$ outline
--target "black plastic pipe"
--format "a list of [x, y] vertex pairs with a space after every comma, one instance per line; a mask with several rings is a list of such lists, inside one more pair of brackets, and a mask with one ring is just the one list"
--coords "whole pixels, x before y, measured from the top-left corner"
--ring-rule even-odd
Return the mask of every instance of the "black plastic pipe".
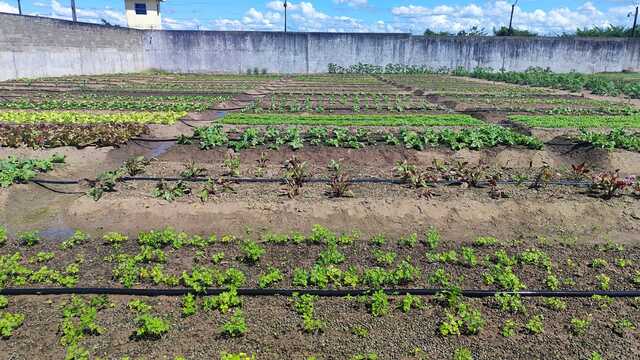
[[65, 185], [71, 185], [78, 184], [81, 182], [78, 180], [57, 180], [37, 179], [33, 179], [29, 181], [38, 184], [44, 184]]
[[[195, 293], [193, 289], [184, 288], [172, 289], [143, 289], [121, 288], [6, 288], [0, 290], [0, 295], [11, 296], [65, 295], [112, 295], [135, 296], [181, 296], [191, 293]], [[481, 298], [492, 297], [498, 294], [520, 295], [522, 297], [548, 297], [571, 298], [587, 298], [596, 295], [614, 298], [625, 298], [640, 297], [640, 290], [615, 291], [583, 290], [550, 291], [542, 290], [518, 291], [486, 290], [462, 290], [460, 295], [471, 298]], [[368, 295], [376, 289], [345, 289], [337, 290], [315, 289], [280, 289], [242, 288], [237, 290], [238, 295], [245, 296], [291, 296], [295, 294], [306, 294], [324, 297], [338, 297]], [[387, 295], [401, 295], [408, 294], [422, 296], [433, 296], [448, 290], [442, 289], [408, 288], [410, 289], [382, 289]], [[211, 288], [197, 294], [204, 295], [216, 295], [229, 290], [222, 288]]]
[[[204, 182], [208, 181], [208, 177], [187, 178], [173, 177], [124, 177], [120, 180], [124, 182], [131, 181], [174, 181], [197, 182]], [[351, 184], [406, 184], [404, 180], [381, 178], [357, 178], [348, 180]], [[226, 177], [229, 181], [240, 183], [281, 183], [285, 181], [285, 178], [242, 178]], [[550, 185], [582, 187], [591, 187], [593, 183], [589, 181], [571, 180], [557, 180], [546, 182]], [[30, 181], [39, 184], [66, 185], [80, 184], [81, 180], [60, 180], [34, 179]], [[516, 184], [531, 185], [535, 183], [534, 181], [519, 181], [509, 179], [505, 180], [499, 180], [495, 182], [499, 185], [511, 185]], [[329, 183], [332, 179], [318, 178], [309, 178], [304, 180], [304, 183]], [[450, 181], [445, 180], [432, 183], [439, 185], [450, 186], [461, 185], [461, 181]], [[490, 183], [486, 181], [481, 181], [476, 184], [480, 187], [486, 187]]]

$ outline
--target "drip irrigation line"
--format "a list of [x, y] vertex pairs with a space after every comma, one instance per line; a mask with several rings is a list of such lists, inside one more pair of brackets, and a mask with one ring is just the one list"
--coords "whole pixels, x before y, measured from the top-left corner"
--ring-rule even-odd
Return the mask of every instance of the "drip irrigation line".
[[137, 145], [143, 148], [150, 150], [154, 150], [153, 146], [151, 145], [145, 144], [139, 143], [141, 142], [134, 140], [132, 140], [130, 141]]
[[230, 111], [241, 110], [245, 108], [243, 107], [229, 107], [225, 108], [211, 108], [211, 110], [218, 111]]
[[34, 182], [35, 184], [45, 189], [53, 192], [58, 194], [69, 195], [84, 195], [87, 193], [83, 192], [79, 192], [75, 191], [71, 192], [59, 190], [55, 189], [45, 185], [42, 183], [35, 181]]
[[78, 180], [59, 180], [39, 179], [33, 179], [29, 181], [39, 185], [43, 184], [62, 185], [75, 185], [80, 183], [82, 181]]
[[191, 128], [197, 128], [196, 126], [189, 124], [183, 119], [180, 119], [179, 122]]
[[[194, 294], [211, 296], [220, 294], [229, 290], [225, 288], [209, 288], [202, 292], [196, 292], [188, 288], [166, 289], [100, 288], [6, 288], [0, 290], [0, 295], [11, 296], [71, 295], [113, 295], [154, 297], [159, 296], [183, 296], [187, 294]], [[640, 290], [613, 291], [587, 290], [548, 291], [544, 290], [516, 291], [490, 290], [480, 290], [473, 289], [460, 291], [462, 296], [470, 298], [481, 298], [492, 297], [498, 294], [518, 295], [522, 297], [588, 298], [596, 295], [614, 298], [627, 298], [640, 297]], [[376, 289], [342, 289], [338, 290], [316, 289], [282, 289], [242, 288], [236, 290], [239, 296], [292, 296], [296, 294], [302, 295], [306, 294], [324, 297], [339, 297], [369, 295]], [[428, 288], [414, 288], [404, 289], [382, 289], [387, 295], [401, 295], [408, 294], [420, 296], [433, 296], [446, 291], [448, 289]]]
[[[223, 117], [225, 116], [221, 116], [214, 119], [190, 119], [192, 118], [181, 119], [180, 121], [196, 122], [200, 122], [209, 123], [213, 122], [218, 119]], [[216, 109], [215, 111], [217, 111]]]
[[[211, 177], [197, 177], [193, 178], [171, 177], [156, 177], [148, 176], [144, 177], [138, 176], [136, 177], [123, 177], [119, 180], [123, 182], [132, 181], [152, 181], [156, 182], [161, 181], [176, 182], [174, 181], [195, 182], [207, 182]], [[387, 184], [404, 185], [408, 183], [399, 179], [377, 178], [372, 177], [370, 178], [358, 178], [350, 179], [348, 183], [357, 184]], [[257, 178], [225, 177], [226, 180], [238, 183], [282, 183], [286, 181], [286, 178]], [[554, 180], [545, 183], [549, 185], [580, 187], [590, 187], [594, 184], [590, 181], [572, 180]], [[42, 184], [67, 185], [75, 185], [87, 180], [61, 180], [33, 179], [31, 182]], [[508, 179], [496, 181], [497, 185], [534, 185], [536, 181], [520, 181]], [[428, 184], [447, 186], [458, 186], [465, 183], [458, 181], [441, 180], [443, 181], [432, 182]], [[308, 178], [303, 181], [305, 183], [329, 183], [332, 179], [324, 178]], [[476, 187], [483, 187], [490, 186], [489, 181], [481, 181], [476, 184]]]
[[129, 140], [136, 142], [134, 141], [149, 142], [177, 142], [178, 140], [179, 139], [175, 137], [173, 138], [147, 138], [133, 137]]

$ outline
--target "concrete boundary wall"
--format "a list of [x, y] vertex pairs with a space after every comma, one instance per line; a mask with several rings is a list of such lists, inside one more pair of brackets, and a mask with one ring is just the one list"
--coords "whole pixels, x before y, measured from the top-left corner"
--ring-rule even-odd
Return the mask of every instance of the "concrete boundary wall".
[[146, 70], [144, 58], [143, 42], [144, 32], [139, 30], [111, 27], [46, 18], [5, 14], [0, 14], [0, 80], [49, 76], [78, 75], [131, 72]]
[[524, 70], [532, 66], [548, 68], [558, 72], [577, 71], [587, 73], [640, 68], [640, 40], [609, 38], [585, 38], [537, 37], [533, 38], [475, 37], [427, 37], [404, 34], [242, 32], [204, 31], [146, 31], [81, 23], [37, 17], [0, 14], [0, 80], [31, 77], [135, 72], [150, 69], [181, 72], [243, 73], [250, 69], [265, 69], [271, 73], [326, 73], [329, 62], [344, 66], [360, 63], [381, 65], [392, 64], [423, 65], [435, 68], [454, 68], [460, 66], [470, 69], [478, 66], [510, 70]]

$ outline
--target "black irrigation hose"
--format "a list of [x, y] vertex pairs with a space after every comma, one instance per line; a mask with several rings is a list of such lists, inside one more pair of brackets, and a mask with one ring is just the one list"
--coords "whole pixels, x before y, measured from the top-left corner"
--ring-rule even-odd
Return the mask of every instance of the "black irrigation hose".
[[212, 108], [209, 110], [218, 111], [233, 111], [240, 110], [244, 109], [244, 105], [243, 107], [237, 107], [219, 108]]
[[158, 138], [147, 138], [133, 137], [128, 140], [134, 141], [149, 142], [175, 142], [179, 139], [177, 138], [164, 138], [166, 139]]
[[[197, 182], [205, 182], [210, 179], [207, 177], [187, 178], [171, 177], [124, 177], [121, 181], [174, 181]], [[226, 177], [227, 180], [239, 183], [281, 183], [285, 182], [286, 178], [242, 178]], [[403, 184], [403, 181], [394, 179], [370, 178], [359, 178], [350, 180], [351, 183], [375, 183]], [[304, 180], [304, 183], [327, 183], [331, 181], [330, 179], [316, 178], [309, 178]]]
[[58, 194], [69, 195], [83, 195], [87, 194], [85, 192], [81, 192], [73, 191], [74, 192], [64, 191], [58, 190], [45, 185], [42, 183], [35, 181], [34, 182], [35, 184], [45, 189], [53, 192]]
[[[209, 177], [186, 178], [174, 177], [123, 177], [120, 181], [173, 181], [196, 182], [205, 182], [209, 180]], [[405, 181], [397, 179], [375, 178], [355, 178], [348, 181], [353, 184], [397, 184], [402, 185], [407, 183]], [[226, 177], [227, 180], [238, 183], [281, 183], [285, 182], [286, 178], [242, 178]], [[558, 180], [546, 182], [549, 185], [583, 187], [590, 187], [594, 184], [590, 181], [570, 180]], [[83, 180], [57, 180], [35, 179], [30, 182], [41, 184], [66, 185], [73, 185], [80, 184]], [[510, 179], [508, 180], [500, 180], [496, 181], [497, 185], [512, 185], [516, 184], [527, 185], [533, 185], [536, 181], [519, 181]], [[329, 183], [332, 179], [318, 178], [309, 178], [304, 180], [304, 183]], [[462, 185], [461, 181], [450, 181], [445, 180], [432, 183], [438, 185], [451, 186]], [[485, 181], [481, 181], [477, 183], [477, 187], [484, 187], [489, 186], [489, 182]]]
[[197, 128], [196, 126], [189, 124], [183, 119], [180, 119], [179, 122], [191, 128]]
[[[593, 147], [593, 144], [586, 142], [581, 141], [573, 142], [555, 142], [551, 141], [543, 143], [546, 146], [560, 146], [575, 147], [588, 146]], [[133, 137], [128, 140], [134, 141], [149, 142], [176, 142], [179, 140], [177, 137], [169, 138], [149, 138]], [[378, 142], [385, 142], [386, 139], [382, 137], [377, 137], [369, 139]], [[312, 140], [317, 139], [307, 135], [303, 135], [300, 137], [304, 140]], [[213, 123], [217, 120], [208, 121], [210, 120], [185, 120], [190, 122], [196, 121], [209, 122]], [[229, 141], [241, 141], [241, 138], [229, 138]], [[228, 124], [230, 125], [243, 126], [243, 124]], [[193, 125], [185, 124], [186, 125], [196, 129]], [[193, 140], [197, 140], [195, 137]], [[184, 123], [181, 119], [180, 121]]]
[[[67, 295], [112, 295], [135, 296], [181, 296], [191, 293], [196, 293], [191, 289], [186, 288], [170, 289], [142, 289], [120, 288], [6, 288], [0, 290], [0, 295], [11, 296]], [[518, 295], [522, 297], [539, 297], [578, 298], [588, 298], [595, 295], [616, 298], [625, 298], [640, 297], [640, 290], [615, 291], [583, 290], [549, 291], [541, 290], [519, 291], [485, 290], [474, 290], [461, 290], [461, 296], [472, 298], [481, 298], [492, 297], [498, 294], [505, 294]], [[351, 289], [337, 290], [315, 289], [280, 289], [242, 288], [236, 290], [239, 296], [291, 296], [296, 293], [301, 295], [306, 294], [324, 297], [339, 297], [369, 295], [375, 289]], [[433, 296], [448, 290], [446, 289], [409, 288], [411, 289], [382, 289], [387, 295], [401, 295], [408, 294], [420, 296]], [[204, 295], [218, 295], [228, 290], [221, 288], [211, 288], [197, 294]]]

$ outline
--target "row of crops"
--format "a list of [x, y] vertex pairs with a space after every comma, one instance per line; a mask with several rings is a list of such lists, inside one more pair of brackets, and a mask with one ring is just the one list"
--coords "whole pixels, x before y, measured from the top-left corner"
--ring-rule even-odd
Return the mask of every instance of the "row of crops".
[[598, 95], [618, 96], [622, 94], [634, 98], [640, 97], [640, 85], [635, 80], [633, 74], [627, 77], [631, 80], [626, 80], [625, 76], [613, 76], [617, 74], [604, 74], [588, 75], [575, 72], [567, 73], [554, 73], [548, 69], [538, 68], [531, 68], [523, 72], [513, 71], [497, 71], [493, 69], [480, 67], [470, 70], [461, 67], [454, 69], [443, 68], [437, 69], [421, 66], [410, 65], [390, 64], [386, 66], [380, 66], [368, 64], [359, 64], [346, 67], [330, 64], [328, 68], [330, 74], [395, 75], [393, 74], [408, 75], [421, 75], [425, 78], [435, 75], [446, 75], [465, 76], [494, 81], [500, 81], [514, 84], [561, 89], [576, 92], [586, 90]]
[[[292, 125], [311, 126], [315, 125], [334, 126], [413, 126], [418, 127], [449, 126], [480, 126], [488, 124], [469, 115], [459, 114], [392, 115], [305, 115], [283, 114], [245, 114], [235, 113], [226, 116], [217, 121], [222, 124], [237, 125]], [[137, 112], [115, 113], [99, 113], [64, 111], [0, 111], [0, 123], [17, 125], [26, 124], [125, 124], [129, 123], [140, 124], [155, 124], [170, 125], [187, 116], [187, 112]], [[640, 115], [592, 116], [550, 115], [510, 115], [508, 119], [537, 128], [635, 128], [640, 127]]]
[[[317, 224], [308, 232], [277, 233], [266, 231], [243, 239], [230, 234], [194, 235], [167, 228], [142, 232], [133, 238], [119, 232], [107, 232], [99, 239], [78, 230], [65, 240], [44, 240], [37, 231], [25, 231], [10, 237], [0, 226], [0, 244], [7, 255], [0, 256], [0, 287], [13, 290], [58, 287], [72, 289], [83, 286], [110, 289], [144, 288], [145, 284], [181, 289], [174, 298], [99, 296], [68, 296], [52, 298], [53, 306], [38, 311], [59, 331], [47, 352], [60, 351], [67, 358], [88, 358], [93, 352], [121, 352], [101, 341], [123, 330], [132, 342], [144, 347], [165, 347], [184, 335], [193, 337], [194, 321], [208, 323], [197, 331], [216, 337], [223, 347], [212, 351], [221, 359], [253, 359], [269, 351], [251, 344], [255, 336], [262, 336], [281, 320], [293, 323], [289, 330], [305, 341], [334, 343], [333, 336], [341, 335], [359, 342], [380, 337], [376, 334], [384, 319], [409, 323], [418, 319], [431, 335], [431, 343], [447, 342], [459, 338], [532, 341], [557, 333], [579, 342], [605, 336], [610, 343], [623, 345], [636, 339], [638, 298], [616, 298], [609, 289], [636, 289], [640, 284], [636, 248], [610, 242], [594, 246], [578, 246], [546, 240], [505, 241], [489, 236], [478, 237], [466, 243], [450, 243], [434, 228], [397, 237], [382, 234], [366, 237], [356, 230], [337, 233]], [[44, 319], [27, 309], [20, 297], [0, 295], [0, 327], [4, 343], [11, 348]], [[404, 352], [408, 358], [420, 359], [431, 350], [401, 341], [403, 349], [384, 349], [375, 345], [364, 353], [351, 348], [339, 351], [346, 359], [376, 359]], [[249, 294], [251, 288], [268, 290], [280, 287], [291, 289], [286, 300], [274, 302], [280, 319], [271, 318], [258, 311], [265, 304]], [[441, 356], [467, 360], [490, 349], [467, 343], [438, 351]], [[358, 294], [330, 299], [304, 292], [310, 289], [365, 289]], [[560, 297], [563, 289], [600, 289], [583, 300]], [[517, 292], [526, 288], [560, 292], [532, 300]], [[480, 299], [469, 298], [465, 289], [479, 287], [496, 290]], [[593, 359], [601, 358], [599, 345], [580, 349], [582, 356]], [[434, 289], [432, 296], [413, 295], [420, 286]], [[406, 329], [400, 328], [401, 336], [412, 338]], [[234, 340], [246, 346], [239, 351]], [[303, 261], [294, 254], [305, 253]], [[186, 358], [177, 353], [175, 359]]]
[[[220, 125], [197, 128], [193, 137], [183, 136], [173, 139], [182, 144], [199, 143], [203, 150], [226, 146], [239, 150], [261, 146], [276, 148], [285, 145], [297, 150], [307, 145], [356, 148], [381, 144], [398, 145], [420, 150], [436, 146], [445, 146], [455, 150], [467, 148], [475, 150], [502, 145], [509, 146], [519, 145], [533, 149], [540, 149], [544, 144], [533, 137], [520, 134], [507, 128], [488, 124], [467, 115], [417, 115], [405, 116], [382, 115], [312, 116], [257, 114], [233, 114], [220, 119], [221, 124], [244, 127], [244, 129], [226, 128]], [[0, 127], [6, 130], [0, 136], [0, 144], [7, 146], [54, 147], [63, 146], [114, 145], [126, 143], [131, 138], [142, 136], [147, 132], [146, 124], [172, 124], [188, 115], [183, 112], [146, 112], [95, 114], [85, 112], [25, 111], [0, 111]], [[603, 148], [619, 148], [638, 152], [639, 135], [626, 129], [637, 128], [640, 124], [639, 116], [543, 116], [515, 115], [508, 118], [512, 121], [536, 128], [611, 128], [618, 129], [608, 133], [585, 131], [576, 141], [585, 141]], [[452, 127], [455, 129], [429, 129], [436, 127]], [[371, 127], [388, 127], [384, 130], [376, 130]]]
[[639, 249], [633, 241], [637, 226], [640, 179], [635, 174], [636, 153], [593, 149], [640, 151], [639, 114], [632, 104], [555, 94], [552, 89], [485, 82], [419, 67], [359, 65], [351, 68], [332, 67], [335, 74], [276, 76], [256, 72], [246, 76], [149, 73], [21, 80], [0, 83], [0, 206], [9, 210], [0, 213], [0, 346], [11, 358], [118, 359], [211, 359], [234, 360], [277, 359], [528, 359], [537, 357], [599, 359], [634, 357], [637, 351], [640, 298]]
[[597, 95], [617, 96], [624, 95], [634, 98], [640, 98], [640, 85], [636, 82], [627, 82], [620, 80], [615, 81], [598, 75], [586, 75], [578, 73], [557, 74], [545, 69], [535, 68], [530, 69], [524, 72], [497, 72], [490, 69], [477, 68], [470, 72], [463, 69], [459, 69], [453, 72], [454, 75], [463, 76], [469, 76], [482, 79], [494, 81], [501, 81], [514, 84], [553, 88], [561, 89], [575, 92], [579, 92], [585, 90]]

